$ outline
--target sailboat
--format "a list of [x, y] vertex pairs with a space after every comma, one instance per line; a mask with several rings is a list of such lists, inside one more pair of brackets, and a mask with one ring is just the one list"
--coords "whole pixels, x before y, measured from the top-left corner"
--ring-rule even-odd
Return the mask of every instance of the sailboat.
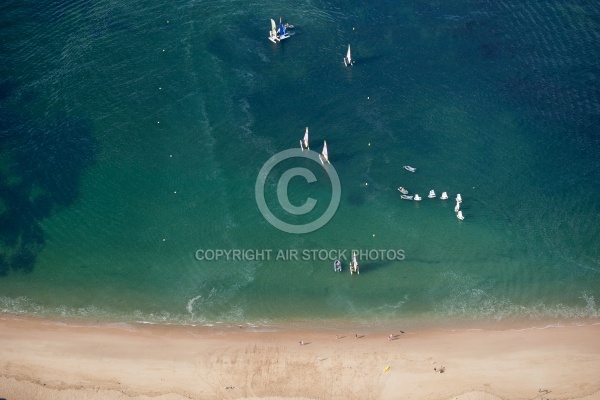
[[282, 23], [281, 18], [280, 19], [279, 29], [273, 19], [271, 19], [271, 30], [269, 34], [269, 40], [275, 43], [288, 38], [290, 37], [290, 35]]
[[359, 273], [359, 267], [356, 258], [356, 254], [354, 251], [353, 256], [353, 258], [349, 268], [351, 273], [351, 276], [355, 271], [358, 275]]
[[347, 53], [343, 60], [345, 64], [345, 66], [353, 65], [354, 64], [354, 60], [351, 57], [351, 52], [350, 45], [348, 45], [348, 48]]
[[326, 141], [324, 141], [324, 145], [321, 156], [320, 154], [319, 157], [319, 158], [322, 164], [324, 165], [325, 162], [330, 163], [328, 159], [328, 154]]
[[308, 139], [309, 131], [307, 126], [306, 129], [305, 134], [303, 140], [300, 140], [300, 147], [302, 151], [306, 148], [308, 151], [309, 149], [309, 144]]

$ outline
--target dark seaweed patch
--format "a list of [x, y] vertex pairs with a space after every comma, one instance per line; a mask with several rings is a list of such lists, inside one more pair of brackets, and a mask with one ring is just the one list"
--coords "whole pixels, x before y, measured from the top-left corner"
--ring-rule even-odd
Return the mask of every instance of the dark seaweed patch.
[[14, 85], [9, 85], [3, 93], [7, 96], [0, 104], [1, 115], [4, 122], [0, 129], [0, 276], [7, 275], [9, 271], [32, 272], [38, 256], [45, 246], [45, 238], [40, 222], [54, 212], [70, 206], [77, 200], [83, 171], [93, 162], [97, 151], [97, 144], [90, 125], [85, 119], [69, 115], [46, 115], [42, 118], [32, 117], [21, 104], [24, 99], [13, 99]]

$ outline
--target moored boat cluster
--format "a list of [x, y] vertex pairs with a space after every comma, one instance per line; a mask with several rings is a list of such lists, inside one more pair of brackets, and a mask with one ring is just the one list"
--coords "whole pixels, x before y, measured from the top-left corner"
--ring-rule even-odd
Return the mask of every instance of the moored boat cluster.
[[[404, 200], [421, 201], [422, 197], [415, 193], [414, 195], [409, 195], [409, 191], [405, 187], [399, 186], [398, 190], [401, 194], [400, 198]], [[458, 219], [460, 220], [464, 220], [464, 216], [460, 208], [460, 204], [462, 203], [462, 199], [461, 194], [457, 194], [456, 199], [456, 204], [454, 210]], [[432, 199], [437, 197], [435, 192], [432, 188], [429, 193], [427, 197]], [[404, 166], [404, 169], [411, 172], [416, 172], [416, 168], [408, 166]], [[442, 200], [447, 200], [448, 196], [447, 192], [443, 191], [440, 198]]]

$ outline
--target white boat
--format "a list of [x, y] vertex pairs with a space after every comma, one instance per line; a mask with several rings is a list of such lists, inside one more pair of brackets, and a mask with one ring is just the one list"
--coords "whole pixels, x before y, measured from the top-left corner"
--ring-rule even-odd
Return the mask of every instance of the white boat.
[[436, 196], [435, 192], [433, 191], [435, 190], [430, 190], [428, 197], [429, 198], [435, 198]]
[[341, 263], [339, 259], [336, 259], [334, 262], [334, 272], [340, 272], [342, 271], [342, 267]]
[[457, 203], [461, 203], [462, 201], [461, 195], [459, 194], [458, 193], [456, 199]]
[[290, 37], [290, 35], [287, 31], [283, 24], [281, 22], [281, 18], [280, 20], [279, 29], [276, 25], [275, 21], [271, 18], [271, 30], [269, 34], [269, 40], [273, 42], [274, 43], [279, 42]]
[[457, 218], [462, 221], [463, 219], [464, 221], [464, 215], [463, 217], [462, 211], [458, 211]]
[[399, 191], [403, 194], [405, 195], [408, 194], [408, 190], [407, 189], [403, 187], [399, 187], [398, 190]]
[[455, 207], [454, 210], [455, 212], [459, 212], [460, 207], [460, 203], [458, 202], [457, 202]]
[[355, 273], [359, 274], [359, 267], [356, 258], [356, 253], [353, 253], [353, 258], [351, 263], [350, 264], [350, 268], [351, 276], [354, 272]]
[[414, 195], [414, 200], [416, 201], [420, 201], [423, 199], [417, 194]]
[[348, 45], [348, 48], [347, 53], [343, 60], [345, 65], [345, 66], [349, 66], [353, 65], [355, 61], [351, 58], [351, 54], [350, 45]]
[[416, 168], [409, 166], [405, 165], [404, 167], [403, 165], [403, 168], [410, 172], [416, 172]]
[[401, 199], [409, 200], [413, 200], [413, 196], [405, 195], [401, 195]]
[[308, 139], [309, 131], [307, 126], [306, 129], [303, 140], [300, 140], [300, 147], [302, 151], [305, 149], [309, 150], [309, 144]]
[[328, 159], [328, 154], [326, 141], [324, 141], [324, 146], [322, 152], [322, 154], [318, 156], [320, 160], [323, 165], [326, 163], [324, 162], [330, 163]]
[[443, 192], [441, 196], [441, 199], [444, 200], [448, 199], [448, 197], [447, 192]]

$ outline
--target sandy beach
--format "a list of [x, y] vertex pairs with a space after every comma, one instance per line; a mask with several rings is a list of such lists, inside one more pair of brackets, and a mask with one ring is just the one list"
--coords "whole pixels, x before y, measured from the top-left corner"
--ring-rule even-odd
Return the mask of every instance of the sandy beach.
[[407, 331], [403, 332], [304, 331], [281, 328], [275, 332], [253, 331], [246, 327], [194, 327], [135, 325], [96, 326], [4, 315], [0, 319], [0, 398], [8, 400], [23, 399], [253, 399], [600, 399], [600, 325], [518, 330]]

